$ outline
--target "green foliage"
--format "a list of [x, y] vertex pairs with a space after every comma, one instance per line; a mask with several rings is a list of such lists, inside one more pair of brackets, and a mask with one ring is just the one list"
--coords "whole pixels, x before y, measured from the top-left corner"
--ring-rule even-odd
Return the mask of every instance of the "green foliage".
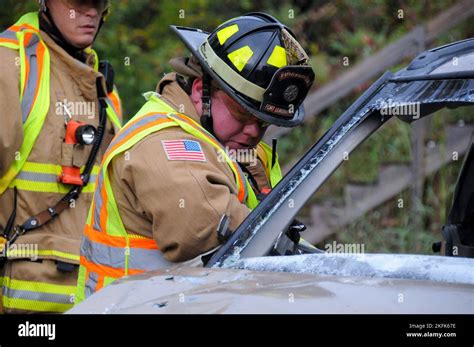
[[[410, 219], [410, 191], [403, 191], [395, 198], [387, 202], [377, 209], [368, 213], [363, 217], [340, 230], [336, 235], [320, 243], [320, 247], [324, 248], [324, 244], [335, 240], [340, 243], [351, 244], [364, 244], [366, 253], [392, 253], [433, 254], [431, 247], [433, 243], [442, 240], [441, 229], [446, 222], [446, 217], [451, 205], [456, 180], [462, 165], [462, 157], [456, 162], [446, 166], [436, 173], [428, 177], [426, 183], [425, 201], [419, 212], [424, 222], [422, 228], [416, 228]], [[405, 201], [401, 209], [398, 205], [398, 199]]]

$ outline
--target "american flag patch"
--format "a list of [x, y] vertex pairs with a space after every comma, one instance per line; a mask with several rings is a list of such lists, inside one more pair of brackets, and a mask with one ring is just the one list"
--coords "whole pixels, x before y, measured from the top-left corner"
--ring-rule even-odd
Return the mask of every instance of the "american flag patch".
[[196, 161], [205, 162], [206, 160], [205, 154], [203, 152], [200, 143], [196, 141], [190, 140], [162, 140], [163, 147], [167, 156], [168, 160], [181, 160]]

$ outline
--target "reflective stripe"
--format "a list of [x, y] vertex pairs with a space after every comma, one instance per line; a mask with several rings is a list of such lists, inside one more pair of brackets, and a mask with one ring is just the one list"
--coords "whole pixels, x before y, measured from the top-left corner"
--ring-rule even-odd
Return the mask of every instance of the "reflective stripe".
[[116, 91], [114, 89], [114, 91], [108, 94], [107, 99], [108, 104], [112, 107], [115, 113], [115, 114], [119, 115], [122, 113], [121, 109], [121, 105], [120, 100], [118, 96]]
[[[29, 181], [48, 183], [58, 183], [59, 181], [59, 175], [54, 174], [40, 173], [30, 172], [26, 171], [22, 171], [17, 175], [16, 179], [28, 180]], [[95, 182], [97, 175], [93, 174], [91, 174], [89, 182]]]
[[217, 34], [218, 39], [220, 44], [223, 45], [224, 45], [227, 40], [232, 36], [239, 31], [239, 29], [238, 24], [233, 24], [218, 31]]
[[98, 277], [99, 277], [97, 273], [90, 271], [87, 274], [87, 279], [85, 287], [85, 296], [86, 298], [93, 294], [96, 290], [97, 283], [98, 281]]
[[[26, 14], [17, 22], [21, 22], [23, 23], [21, 24], [15, 24], [8, 29], [17, 32], [19, 31], [30, 30], [36, 33], [40, 32], [39, 31], [39, 24], [38, 17], [36, 12], [31, 12]], [[26, 19], [24, 20], [22, 21], [22, 19]]]
[[12, 299], [24, 299], [36, 301], [52, 302], [53, 303], [72, 304], [71, 299], [71, 295], [67, 295], [46, 293], [37, 292], [22, 290], [15, 290], [4, 286], [3, 295]]
[[[71, 185], [65, 185], [61, 183], [47, 183], [30, 181], [20, 180], [16, 180], [10, 184], [9, 187], [10, 188], [16, 187], [19, 190], [39, 192], [43, 193], [47, 193], [66, 194], [71, 189]], [[91, 181], [84, 189], [83, 187], [82, 193], [86, 194], [94, 192], [94, 188], [95, 184]]]
[[119, 269], [125, 269], [125, 256], [126, 248], [120, 248], [112, 247], [90, 241], [87, 237], [84, 237], [81, 244], [81, 256], [83, 256], [90, 262], [92, 262], [98, 265], [103, 265]]
[[134, 131], [142, 127], [143, 126], [159, 119], [165, 119], [167, 118], [166, 114], [162, 114], [154, 113], [141, 117], [135, 121], [133, 121], [125, 126], [116, 136], [109, 146], [110, 150], [106, 151], [108, 152], [113, 150], [112, 148], [117, 146], [121, 142]]
[[71, 260], [78, 262], [79, 262], [79, 255], [70, 253], [63, 252], [55, 250], [39, 250], [38, 252], [38, 256], [43, 256], [41, 257], [48, 256], [58, 257]]
[[99, 230], [97, 231], [102, 231], [102, 228], [100, 224], [100, 212], [103, 207], [103, 203], [104, 203], [102, 198], [101, 193], [103, 189], [103, 172], [101, 172], [98, 177], [96, 191], [95, 189], [94, 196], [93, 209], [92, 213], [94, 214], [94, 218], [93, 225], [94, 229]]
[[[118, 129], [120, 129], [122, 125], [121, 124], [121, 113], [119, 114], [116, 113], [114, 108], [110, 107], [107, 107], [106, 112], [107, 116], [115, 126]], [[120, 119], [119, 117], [120, 114]]]
[[[22, 143], [20, 149], [20, 160], [15, 160], [6, 172], [4, 176], [0, 178], [0, 194], [2, 194], [10, 185], [16, 176], [21, 170], [26, 161], [29, 156], [42, 127], [50, 106], [50, 60], [49, 53], [44, 43], [39, 36], [39, 26], [38, 13], [33, 12], [22, 16], [18, 22], [7, 30], [16, 33], [18, 44], [15, 46], [0, 41], [0, 46], [19, 50], [20, 64], [20, 97], [22, 110], [23, 130], [24, 134]], [[42, 191], [38, 186], [35, 190]], [[6, 37], [11, 34], [5, 33]], [[27, 184], [24, 188], [28, 189]]]
[[227, 55], [228, 58], [237, 69], [240, 72], [244, 69], [245, 65], [246, 65], [253, 55], [254, 53], [251, 48], [247, 45], [240, 48], [232, 52]]
[[[145, 271], [168, 267], [171, 263], [167, 261], [159, 251], [158, 247], [153, 239], [142, 237], [127, 239], [123, 237], [110, 236], [106, 234], [96, 232], [86, 227], [85, 235], [82, 240], [80, 254], [85, 257], [88, 261], [96, 264], [118, 269], [122, 269], [126, 272], [127, 262], [127, 254], [129, 259], [128, 268], [134, 271]], [[96, 235], [94, 240], [90, 239], [93, 235]]]
[[75, 286], [59, 285], [39, 282], [27, 281], [12, 279], [4, 276], [2, 294], [3, 304], [4, 308], [23, 310], [45, 312], [63, 312], [69, 309], [73, 306], [72, 300], [75, 290]]
[[[17, 187], [17, 189], [21, 190], [41, 192], [57, 193], [66, 194], [70, 189], [70, 185], [65, 185], [59, 182], [59, 177], [62, 171], [61, 165], [26, 162], [23, 166], [22, 170], [10, 184], [9, 188]], [[93, 193], [95, 186], [96, 176], [99, 171], [99, 166], [95, 165], [92, 170], [91, 177], [87, 186], [83, 189], [82, 193]], [[84, 166], [80, 168], [84, 171]]]
[[267, 64], [272, 65], [278, 68], [280, 68], [287, 65], [287, 63], [286, 50], [282, 47], [278, 45], [275, 45], [274, 49], [271, 55], [267, 60]]
[[57, 183], [58, 181], [58, 175], [52, 174], [39, 173], [23, 171], [17, 175], [16, 179], [28, 180], [31, 181], [49, 183]]
[[112, 108], [115, 113], [118, 114], [117, 109], [113, 102], [109, 99], [111, 98], [106, 98], [106, 101], [109, 107]]
[[22, 249], [20, 244], [17, 249], [11, 249], [7, 250], [7, 257], [10, 258], [20, 259], [21, 258], [33, 258], [41, 257], [43, 258], [48, 257], [61, 258], [74, 261], [78, 263], [79, 261], [79, 255], [70, 253], [63, 252], [55, 250], [37, 250], [39, 251], [26, 249]]
[[110, 93], [108, 95], [106, 99], [107, 102], [110, 107], [107, 107], [106, 111], [107, 113], [108, 118], [110, 119], [117, 129], [120, 129], [121, 127], [122, 111], [122, 107], [120, 99], [118, 92], [114, 86], [114, 90]]
[[228, 65], [215, 53], [207, 40], [199, 47], [199, 52], [213, 70], [227, 83], [232, 87], [241, 93], [257, 101], [262, 102], [265, 89], [245, 79]]
[[16, 32], [6, 29], [8, 30], [6, 30], [0, 34], [0, 39], [10, 40], [10, 41], [18, 43], [18, 41], [17, 37]]
[[[124, 269], [120, 269], [109, 267], [105, 265], [99, 265], [89, 261], [88, 259], [81, 255], [80, 260], [80, 265], [85, 268], [89, 271], [93, 271], [102, 276], [106, 276], [116, 278], [120, 278], [127, 275], [131, 275], [142, 273], [142, 271], [129, 271], [127, 274]], [[82, 290], [80, 289], [83, 288], [83, 283], [78, 283], [78, 290]]]
[[11, 277], [3, 277], [3, 285], [12, 289], [19, 290], [23, 290], [39, 292], [46, 293], [61, 294], [65, 295], [69, 293], [74, 293], [75, 286], [62, 285], [33, 281], [29, 281], [14, 279], [9, 278]]
[[84, 237], [81, 246], [81, 255], [85, 257], [90, 262], [92, 262], [98, 265], [103, 265], [119, 269], [126, 269], [126, 255], [129, 254], [129, 259], [128, 268], [137, 271], [144, 271], [153, 270], [169, 266], [171, 263], [165, 260], [161, 253], [158, 250], [158, 248], [152, 249], [147, 249], [120, 247], [114, 247], [90, 241], [87, 237]]
[[22, 117], [23, 123], [25, 123], [32, 109], [39, 90], [39, 70], [37, 53], [38, 47], [40, 40], [38, 36], [32, 35], [25, 49], [25, 52], [28, 66], [28, 70], [25, 88], [23, 94], [23, 98], [21, 103], [22, 113]]
[[152, 249], [158, 250], [156, 242], [152, 239], [145, 237], [123, 233], [121, 234], [124, 236], [118, 236], [110, 235], [106, 233], [96, 231], [87, 224], [84, 230], [84, 235], [92, 241], [95, 242], [116, 247], [120, 247], [124, 248], [128, 246], [130, 247]]
[[31, 300], [16, 298], [10, 298], [4, 295], [3, 300], [3, 307], [5, 308], [19, 310], [40, 312], [51, 313], [62, 313], [67, 311], [73, 307], [73, 303], [68, 304], [47, 302]]
[[153, 250], [137, 248], [130, 248], [129, 263], [129, 269], [146, 271], [159, 269], [162, 268], [167, 268], [173, 265], [173, 263], [169, 262], [164, 258], [163, 253], [158, 250]]
[[278, 156], [276, 153], [275, 163], [272, 168], [273, 155], [271, 147], [262, 141], [257, 145], [257, 155], [261, 160], [263, 164], [266, 173], [269, 178], [271, 187], [274, 188], [282, 178], [282, 174], [281, 169], [279, 163]]

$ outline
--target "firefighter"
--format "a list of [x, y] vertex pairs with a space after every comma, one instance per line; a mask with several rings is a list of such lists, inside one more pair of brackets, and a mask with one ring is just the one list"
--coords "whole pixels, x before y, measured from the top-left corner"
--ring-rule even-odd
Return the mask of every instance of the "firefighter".
[[0, 283], [2, 287], [0, 300], [6, 313], [63, 312], [72, 307], [78, 271], [80, 243], [101, 159], [106, 148], [120, 128], [121, 116], [121, 103], [113, 84], [113, 71], [108, 63], [100, 62], [91, 47], [109, 11], [109, 0], [88, 1], [70, 0], [39, 0], [39, 11], [25, 14], [16, 23], [0, 34], [1, 87], [0, 102], [2, 121], [0, 128]]
[[192, 53], [191, 58], [178, 58], [170, 62], [176, 72], [167, 75], [158, 83], [156, 92], [146, 93], [147, 102], [114, 139], [107, 151], [98, 177], [97, 186], [82, 243], [76, 304], [120, 277], [169, 266], [174, 263], [187, 261], [215, 248], [235, 229], [258, 203], [282, 177], [275, 149], [260, 141], [269, 125], [289, 127], [297, 126], [303, 121], [304, 111], [302, 103], [314, 80], [313, 70], [308, 64], [308, 57], [289, 29], [272, 16], [262, 13], [251, 13], [227, 21], [210, 34], [197, 29], [171, 26], [173, 30]]

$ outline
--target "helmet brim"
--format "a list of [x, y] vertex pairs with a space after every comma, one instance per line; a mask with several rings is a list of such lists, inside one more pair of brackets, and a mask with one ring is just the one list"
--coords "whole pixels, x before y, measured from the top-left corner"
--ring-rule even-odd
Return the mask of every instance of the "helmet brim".
[[255, 107], [251, 102], [242, 96], [231, 87], [213, 70], [209, 66], [199, 51], [202, 44], [206, 41], [210, 34], [199, 29], [170, 25], [171, 28], [183, 42], [200, 64], [202, 68], [216, 82], [223, 91], [250, 113], [261, 120], [276, 126], [287, 127], [292, 127], [300, 125], [304, 119], [304, 109], [303, 102], [297, 109], [292, 118], [284, 117], [280, 117], [269, 113], [263, 112]]

